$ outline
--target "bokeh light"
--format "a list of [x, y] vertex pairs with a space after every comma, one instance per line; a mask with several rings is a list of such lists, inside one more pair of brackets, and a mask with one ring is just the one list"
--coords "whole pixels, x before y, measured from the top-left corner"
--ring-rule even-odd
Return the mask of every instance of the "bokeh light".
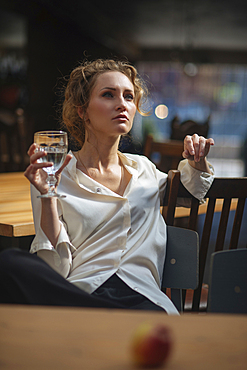
[[163, 104], [158, 105], [155, 109], [155, 115], [160, 119], [165, 119], [168, 115], [168, 113], [169, 111], [167, 106]]
[[197, 75], [198, 71], [198, 69], [196, 65], [192, 63], [187, 63], [184, 67], [184, 72], [189, 76], [193, 77]]
[[227, 83], [220, 87], [215, 89], [214, 92], [214, 98], [219, 104], [224, 105], [234, 104], [239, 102], [242, 96], [242, 89], [240, 85], [238, 83], [234, 82], [227, 82]]

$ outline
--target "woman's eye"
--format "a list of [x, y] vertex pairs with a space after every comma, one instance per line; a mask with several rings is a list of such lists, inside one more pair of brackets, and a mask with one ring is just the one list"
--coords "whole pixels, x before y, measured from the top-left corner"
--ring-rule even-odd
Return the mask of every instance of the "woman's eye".
[[102, 96], [105, 97], [113, 97], [113, 94], [110, 92], [104, 92]]
[[125, 97], [125, 99], [130, 100], [130, 101], [134, 100], [134, 96], [131, 94], [127, 94]]

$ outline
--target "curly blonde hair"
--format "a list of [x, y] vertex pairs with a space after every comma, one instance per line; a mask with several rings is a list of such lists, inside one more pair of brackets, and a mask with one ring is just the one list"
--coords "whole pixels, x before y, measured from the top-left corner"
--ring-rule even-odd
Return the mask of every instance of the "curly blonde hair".
[[82, 63], [71, 72], [65, 91], [65, 97], [62, 108], [62, 114], [63, 124], [67, 129], [70, 135], [75, 139], [79, 146], [83, 145], [85, 138], [85, 120], [78, 115], [78, 108], [82, 107], [83, 111], [86, 112], [92, 91], [96, 83], [98, 76], [106, 72], [113, 71], [120, 72], [127, 76], [134, 86], [135, 100], [136, 107], [140, 114], [145, 115], [149, 114], [140, 108], [148, 94], [148, 91], [143, 80], [139, 76], [135, 67], [134, 67], [125, 61], [118, 61], [110, 59], [102, 60], [104, 59], [99, 59], [90, 62], [86, 61]]

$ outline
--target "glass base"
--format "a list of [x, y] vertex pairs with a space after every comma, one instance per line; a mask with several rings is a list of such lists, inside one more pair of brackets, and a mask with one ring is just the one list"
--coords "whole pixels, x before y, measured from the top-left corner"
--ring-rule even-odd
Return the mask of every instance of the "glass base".
[[54, 198], [52, 197], [61, 198], [65, 198], [66, 196], [67, 195], [63, 195], [55, 193], [48, 193], [50, 192], [47, 193], [42, 195], [38, 195], [37, 198]]

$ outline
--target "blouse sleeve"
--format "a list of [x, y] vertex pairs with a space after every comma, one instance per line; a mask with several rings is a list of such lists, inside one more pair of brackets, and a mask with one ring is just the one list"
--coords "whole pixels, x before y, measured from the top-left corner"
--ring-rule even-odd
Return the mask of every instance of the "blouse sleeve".
[[[212, 184], [214, 179], [214, 175], [206, 172], [200, 171], [192, 167], [189, 163], [187, 159], [180, 161], [178, 168], [179, 172], [180, 170], [181, 175], [180, 179], [182, 183], [189, 192], [202, 203], [204, 202], [204, 198]], [[164, 173], [156, 169], [156, 176], [158, 180], [159, 184], [161, 204], [163, 201], [167, 183], [167, 174]], [[180, 198], [179, 197], [178, 205], [187, 207], [191, 205], [186, 201]], [[209, 162], [209, 166], [212, 173], [214, 173], [214, 170], [211, 164]]]
[[70, 241], [66, 230], [66, 226], [62, 218], [62, 214], [58, 203], [58, 208], [60, 223], [61, 227], [57, 243], [55, 247], [53, 246], [42, 229], [40, 225], [41, 215], [41, 200], [36, 196], [40, 193], [31, 185], [31, 197], [35, 230], [36, 234], [31, 245], [30, 249], [30, 253], [35, 253], [47, 263], [56, 271], [66, 278], [69, 274], [72, 262], [72, 256], [71, 252], [74, 248]]

